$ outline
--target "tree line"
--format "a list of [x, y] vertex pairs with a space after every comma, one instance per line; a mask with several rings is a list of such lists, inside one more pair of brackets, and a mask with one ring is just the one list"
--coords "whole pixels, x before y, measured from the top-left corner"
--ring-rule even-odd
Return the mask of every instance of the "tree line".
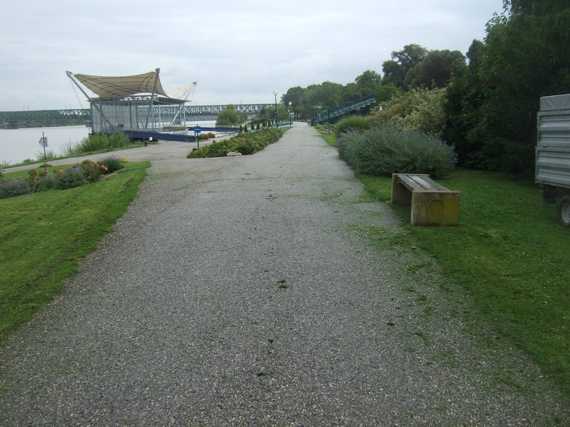
[[371, 70], [364, 71], [352, 82], [345, 85], [329, 82], [302, 87], [291, 87], [282, 98], [284, 104], [291, 102], [298, 116], [309, 120], [318, 110], [334, 108], [370, 95], [375, 96], [380, 104], [394, 106], [394, 100], [417, 91], [444, 92], [443, 108], [445, 115], [439, 137], [455, 148], [460, 166], [532, 174], [536, 139], [536, 120], [540, 97], [570, 92], [570, 2], [566, 0], [505, 0], [503, 12], [492, 17], [486, 27], [486, 34], [483, 40], [474, 40], [466, 54], [452, 50], [429, 50], [419, 44], [411, 44], [391, 53], [391, 58], [383, 62], [381, 73]]
[[82, 110], [78, 110], [76, 114], [70, 113], [65, 114], [58, 110], [15, 111], [9, 112], [0, 112], [0, 128], [7, 129], [33, 127], [58, 126], [81, 125], [85, 125], [89, 123], [90, 117], [90, 110], [86, 109]]

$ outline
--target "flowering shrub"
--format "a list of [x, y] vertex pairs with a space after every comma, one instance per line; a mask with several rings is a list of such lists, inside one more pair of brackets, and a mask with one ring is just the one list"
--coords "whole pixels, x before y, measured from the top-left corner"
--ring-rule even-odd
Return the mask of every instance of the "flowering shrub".
[[86, 178], [81, 166], [74, 166], [72, 167], [58, 172], [57, 177], [57, 187], [60, 189], [65, 189], [77, 187], [87, 183], [88, 181]]
[[421, 89], [415, 89], [396, 97], [382, 105], [382, 109], [370, 117], [370, 122], [372, 126], [377, 126], [387, 124], [391, 124], [409, 130], [417, 130], [429, 135], [437, 137], [441, 137], [446, 123], [445, 105], [446, 93], [446, 89], [437, 89], [433, 90]]
[[106, 168], [106, 172], [103, 173], [112, 173], [123, 168], [124, 167], [120, 160], [116, 158], [111, 157], [105, 159], [100, 162], [100, 164]]

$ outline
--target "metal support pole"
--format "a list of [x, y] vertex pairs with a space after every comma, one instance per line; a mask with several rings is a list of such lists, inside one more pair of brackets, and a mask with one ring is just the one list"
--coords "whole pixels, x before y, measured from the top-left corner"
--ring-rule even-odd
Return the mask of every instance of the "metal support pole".
[[[80, 90], [90, 103], [93, 106], [98, 110], [103, 120], [105, 120], [113, 131], [114, 127], [110, 121], [107, 118], [103, 112], [101, 107], [96, 103], [92, 101], [92, 100], [82, 87], [77, 83], [74, 77], [72, 72], [66, 70], [66, 74], [78, 89]], [[93, 115], [92, 117], [92, 127], [94, 124]]]
[[149, 119], [152, 109], [154, 101], [154, 97], [159, 77], [160, 69], [161, 68], [157, 68], [155, 71], [155, 78], [153, 86], [152, 94], [151, 95], [151, 99], [145, 122], [145, 129], [148, 128], [148, 123]]

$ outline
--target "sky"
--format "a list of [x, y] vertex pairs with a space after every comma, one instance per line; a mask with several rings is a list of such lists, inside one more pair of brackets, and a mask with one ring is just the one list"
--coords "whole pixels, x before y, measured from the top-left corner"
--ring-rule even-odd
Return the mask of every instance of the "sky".
[[502, 0], [354, 0], [350, 1], [292, 0], [274, 3], [270, 1], [190, 0], [72, 0], [30, 0], [5, 2], [2, 6], [2, 24], [0, 28], [0, 111], [87, 107], [87, 103], [65, 75], [65, 71], [99, 75], [124, 75], [144, 73], [160, 67], [163, 87], [170, 96], [180, 96], [194, 81], [198, 82], [191, 99], [194, 104], [272, 103], [274, 90], [281, 95], [290, 87], [330, 81], [346, 84], [368, 68], [381, 73], [382, 62], [390, 58], [391, 52], [411, 43], [418, 43], [429, 49], [457, 49], [465, 53], [473, 39], [484, 37], [485, 24], [495, 13], [502, 11]]

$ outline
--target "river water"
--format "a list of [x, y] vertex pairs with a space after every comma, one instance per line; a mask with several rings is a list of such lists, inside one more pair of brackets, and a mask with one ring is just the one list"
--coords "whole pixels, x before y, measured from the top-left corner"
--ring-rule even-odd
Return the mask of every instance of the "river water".
[[[29, 128], [11, 129], [0, 129], [0, 165], [8, 163], [9, 164], [19, 163], [27, 159], [36, 159], [42, 151], [42, 147], [38, 144], [43, 131], [48, 139], [48, 145], [47, 150], [59, 155], [64, 153], [67, 147], [78, 143], [89, 134], [89, 128], [85, 126], [65, 126], [63, 127]], [[187, 127], [197, 125], [210, 127], [215, 125], [215, 121], [186, 122]]]

